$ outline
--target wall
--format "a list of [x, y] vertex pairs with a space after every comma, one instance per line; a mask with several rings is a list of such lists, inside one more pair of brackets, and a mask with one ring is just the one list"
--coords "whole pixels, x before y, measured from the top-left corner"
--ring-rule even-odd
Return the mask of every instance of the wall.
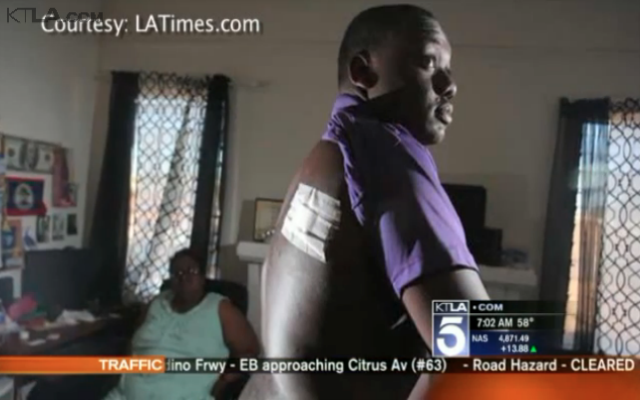
[[[435, 12], [448, 33], [454, 48], [453, 66], [459, 87], [454, 124], [445, 143], [433, 150], [445, 181], [486, 185], [489, 194], [488, 225], [505, 229], [505, 244], [530, 250], [533, 266], [538, 270], [559, 97], [583, 97], [640, 95], [640, 3], [632, 0], [527, 0], [433, 0], [419, 3]], [[323, 131], [335, 93], [336, 57], [339, 40], [349, 20], [359, 11], [377, 2], [353, 1], [215, 1], [184, 0], [178, 3], [167, 0], [144, 1], [114, 0], [104, 10], [110, 16], [171, 12], [183, 17], [218, 18], [261, 18], [265, 32], [259, 36], [190, 37], [129, 35], [123, 39], [103, 38], [100, 56], [100, 70], [154, 70], [187, 73], [226, 73], [235, 80], [229, 190], [223, 225], [224, 276], [244, 283], [247, 271], [233, 257], [235, 241], [251, 237], [252, 200], [256, 197], [281, 198], [295, 169]], [[267, 83], [263, 88], [249, 87], [258, 80]]]
[[[74, 179], [79, 184], [78, 207], [56, 210], [47, 203], [50, 213], [77, 214], [78, 234], [64, 239], [39, 245], [40, 249], [82, 245], [87, 180], [89, 167], [89, 155], [87, 151], [90, 147], [95, 97], [95, 76], [98, 58], [98, 38], [89, 36], [51, 36], [42, 32], [40, 25], [36, 23], [7, 22], [5, 18], [5, 8], [13, 9], [17, 7], [35, 7], [39, 17], [54, 6], [61, 16], [73, 11], [100, 11], [100, 0], [58, 0], [54, 2], [34, 0], [22, 1], [3, 1], [0, 8], [3, 15], [0, 21], [0, 131], [11, 135], [58, 144], [71, 149]], [[34, 238], [36, 217], [23, 217], [23, 230], [29, 227]], [[51, 176], [45, 176], [45, 199], [51, 199]], [[26, 174], [9, 173], [10, 176], [30, 176]], [[18, 18], [24, 18], [24, 14], [18, 14]]]

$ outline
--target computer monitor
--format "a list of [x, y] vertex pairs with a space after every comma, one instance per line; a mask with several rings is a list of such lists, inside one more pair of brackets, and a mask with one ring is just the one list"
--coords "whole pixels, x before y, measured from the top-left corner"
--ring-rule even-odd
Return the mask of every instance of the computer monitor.
[[70, 249], [64, 249], [29, 251], [25, 253], [25, 267], [23, 273], [23, 295], [32, 294], [41, 306], [48, 307], [60, 307], [64, 309], [86, 309], [89, 302], [99, 297], [99, 278], [100, 267], [93, 252], [88, 249]]

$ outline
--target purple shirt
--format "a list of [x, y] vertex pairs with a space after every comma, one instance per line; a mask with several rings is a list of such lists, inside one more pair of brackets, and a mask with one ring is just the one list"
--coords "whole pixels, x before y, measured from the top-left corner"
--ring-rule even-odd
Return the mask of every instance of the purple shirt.
[[428, 149], [415, 140], [411, 134], [400, 125], [383, 123], [361, 112], [362, 100], [354, 96], [340, 95], [337, 99], [323, 140], [334, 142], [340, 147], [344, 160], [345, 177], [353, 210], [356, 216], [367, 232], [372, 234], [373, 250], [377, 251], [396, 294], [400, 296], [404, 288], [421, 276], [428, 276], [453, 267], [478, 268], [467, 246], [464, 231], [458, 216], [440, 182], [434, 160]]

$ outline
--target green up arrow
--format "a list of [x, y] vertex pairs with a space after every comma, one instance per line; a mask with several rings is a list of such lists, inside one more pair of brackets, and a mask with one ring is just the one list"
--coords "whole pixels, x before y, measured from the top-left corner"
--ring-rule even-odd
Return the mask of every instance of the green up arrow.
[[534, 346], [532, 346], [530, 352], [533, 353], [537, 353], [537, 348]]

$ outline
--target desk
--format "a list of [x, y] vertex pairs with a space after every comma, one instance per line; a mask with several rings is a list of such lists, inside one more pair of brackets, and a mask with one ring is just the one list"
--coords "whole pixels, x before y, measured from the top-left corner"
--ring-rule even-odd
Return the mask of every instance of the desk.
[[[29, 341], [40, 339], [44, 339], [51, 334], [58, 334], [60, 338], [53, 340], [47, 340], [43, 343], [38, 345], [32, 346], [21, 340], [18, 333], [10, 333], [0, 347], [0, 355], [23, 355], [27, 356], [32, 355], [48, 355], [57, 353], [81, 341], [94, 337], [98, 337], [113, 330], [118, 332], [122, 327], [125, 334], [129, 329], [130, 318], [126, 316], [105, 317], [92, 322], [80, 322], [75, 325], [71, 325], [38, 331], [30, 330], [30, 334]], [[16, 376], [14, 379], [14, 398], [19, 389], [35, 379], [35, 377], [29, 376]], [[48, 376], [40, 378], [54, 380], [60, 377], [52, 376]]]
[[21, 340], [18, 333], [10, 333], [0, 347], [0, 355], [43, 355], [51, 353], [75, 341], [80, 340], [101, 332], [119, 322], [122, 318], [106, 318], [91, 322], [81, 322], [76, 325], [72, 325], [60, 327], [39, 331], [30, 331], [29, 341], [40, 339], [44, 339], [51, 334], [57, 334], [61, 336], [55, 340], [47, 340], [43, 343], [38, 345], [30, 345]]
[[58, 339], [54, 340], [48, 340], [40, 345], [32, 346], [26, 343], [19, 338], [19, 333], [10, 333], [0, 347], [0, 355], [46, 355], [54, 353], [61, 349], [78, 341], [111, 331], [115, 331], [117, 335], [132, 336], [133, 322], [138, 318], [140, 311], [140, 306], [126, 306], [124, 307], [109, 308], [108, 316], [101, 317], [92, 322], [80, 322], [75, 325], [70, 325], [43, 330], [30, 330], [29, 341], [40, 339], [44, 339], [51, 334], [56, 334], [60, 335]]

